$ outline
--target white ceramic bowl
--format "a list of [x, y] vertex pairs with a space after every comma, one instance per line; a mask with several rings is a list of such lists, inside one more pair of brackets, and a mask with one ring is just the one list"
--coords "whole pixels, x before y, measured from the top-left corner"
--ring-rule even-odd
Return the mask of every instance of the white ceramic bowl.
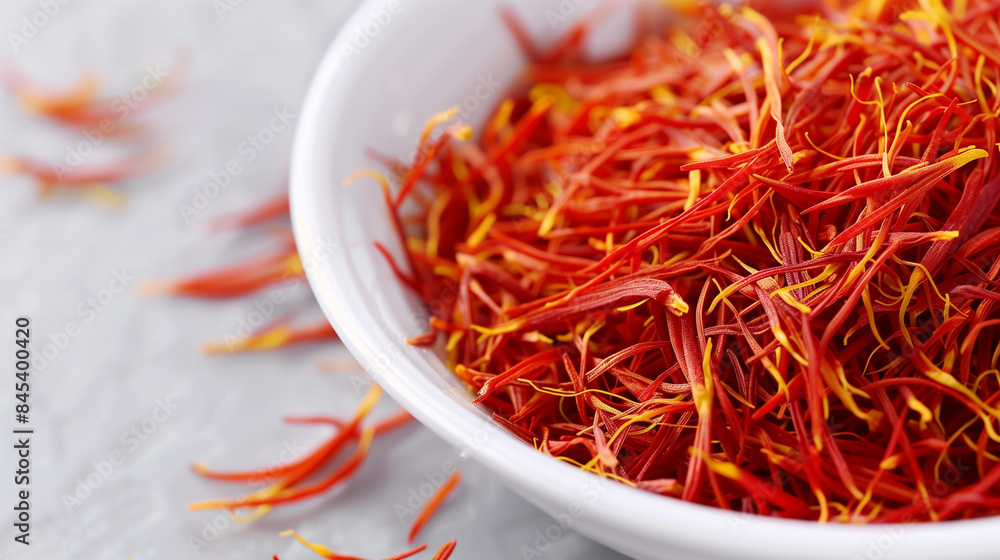
[[[375, 165], [364, 151], [369, 147], [404, 159], [412, 153], [424, 120], [434, 113], [457, 103], [467, 121], [477, 125], [499, 101], [504, 91], [495, 84], [512, 81], [525, 62], [497, 15], [500, 5], [513, 6], [538, 37], [553, 37], [569, 25], [558, 17], [577, 18], [600, 0], [374, 0], [364, 3], [332, 45], [317, 74], [300, 118], [292, 169], [292, 211], [296, 237], [314, 291], [327, 316], [355, 356], [393, 398], [427, 426], [493, 472], [518, 493], [575, 530], [628, 555], [642, 559], [861, 559], [1000, 558], [1000, 519], [903, 526], [865, 526], [825, 525], [736, 514], [649, 494], [600, 479], [538, 453], [496, 426], [433, 352], [408, 346], [403, 341], [426, 330], [426, 307], [399, 284], [372, 245], [377, 239], [398, 251], [378, 187], [366, 182], [342, 189], [342, 180], [354, 170]], [[606, 51], [626, 39], [628, 26], [612, 22], [596, 51]]]

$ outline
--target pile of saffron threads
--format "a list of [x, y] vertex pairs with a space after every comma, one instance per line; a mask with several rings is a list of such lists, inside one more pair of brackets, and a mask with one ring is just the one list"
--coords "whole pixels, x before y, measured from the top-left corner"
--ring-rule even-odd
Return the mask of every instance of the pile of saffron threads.
[[[628, 56], [595, 64], [582, 55], [587, 21], [546, 51], [514, 27], [533, 63], [472, 142], [461, 124], [422, 137], [418, 158], [394, 193], [374, 170], [350, 176], [379, 178], [406, 254], [399, 263], [380, 245], [401, 280], [431, 304], [430, 332], [411, 342], [442, 347], [455, 373], [508, 431], [553, 458], [635, 487], [717, 508], [789, 518], [857, 523], [950, 520], [1000, 514], [1000, 232], [997, 118], [1000, 105], [1000, 2], [920, 0], [901, 9], [884, 0], [818, 7], [816, 16], [767, 16], [746, 7], [690, 7], [692, 25], [641, 36]], [[437, 115], [428, 126], [442, 128], [457, 112]]]

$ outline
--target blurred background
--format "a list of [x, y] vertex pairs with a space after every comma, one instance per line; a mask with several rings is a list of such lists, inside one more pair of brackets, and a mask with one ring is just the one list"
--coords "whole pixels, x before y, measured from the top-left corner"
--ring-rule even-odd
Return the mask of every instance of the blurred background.
[[[349, 415], [369, 382], [339, 343], [325, 342], [266, 353], [205, 356], [199, 346], [231, 336], [264, 304], [262, 294], [217, 301], [143, 294], [148, 281], [189, 275], [253, 258], [286, 242], [287, 220], [262, 229], [211, 231], [214, 218], [260, 205], [283, 192], [297, 115], [311, 76], [331, 40], [360, 2], [353, 0], [7, 0], [0, 5], [0, 57], [5, 85], [0, 91], [0, 319], [12, 350], [14, 317], [26, 315], [32, 320], [31, 427], [31, 546], [15, 543], [10, 504], [15, 503], [13, 435], [3, 445], [2, 556], [11, 559], [268, 559], [277, 553], [282, 560], [316, 557], [278, 532], [292, 527], [343, 554], [379, 558], [406, 551], [405, 534], [412, 520], [399, 514], [413, 493], [451, 461], [463, 469], [463, 483], [418, 539], [434, 550], [452, 537], [460, 542], [453, 558], [616, 559], [616, 555], [568, 531], [551, 531], [552, 519], [521, 500], [428, 431], [415, 424], [376, 442], [371, 455], [355, 479], [339, 490], [277, 511], [257, 522], [236, 525], [221, 511], [187, 512], [186, 504], [203, 499], [237, 496], [247, 488], [200, 479], [189, 468], [196, 460], [218, 469], [247, 469], [288, 462], [328, 436], [325, 428], [282, 424], [284, 415]], [[90, 84], [114, 108], [107, 131], [63, 125], [33, 114], [23, 95], [31, 86], [62, 93]], [[68, 169], [73, 173], [142, 170], [103, 187], [47, 189], [24, 166], [29, 160], [43, 171]], [[305, 282], [284, 287], [284, 298], [269, 315], [308, 324], [323, 320]], [[15, 401], [7, 379], [2, 393], [3, 429], [11, 434]], [[397, 410], [386, 397], [376, 412], [382, 416]], [[423, 0], [405, 0], [417, 10]]]

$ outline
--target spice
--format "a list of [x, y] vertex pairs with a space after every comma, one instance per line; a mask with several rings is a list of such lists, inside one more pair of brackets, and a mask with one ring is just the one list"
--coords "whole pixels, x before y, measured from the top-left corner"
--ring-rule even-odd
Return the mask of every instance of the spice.
[[[101, 80], [93, 73], [86, 74], [70, 89], [62, 92], [49, 90], [36, 85], [11, 64], [0, 66], [0, 82], [12, 92], [27, 113], [43, 117], [62, 125], [90, 129], [101, 138], [125, 137], [133, 141], [143, 128], [131, 122], [141, 112], [133, 100], [123, 97], [106, 99], [98, 97]], [[63, 161], [44, 163], [22, 156], [0, 156], [0, 174], [23, 174], [34, 178], [43, 197], [49, 196], [62, 186], [84, 194], [100, 203], [115, 208], [123, 205], [124, 197], [109, 185], [147, 174], [167, 163], [167, 154], [162, 150], [148, 150], [117, 160], [95, 164], [84, 164], [82, 155], [74, 152]], [[185, 56], [177, 66], [183, 71], [172, 74], [156, 75], [152, 86], [143, 91], [143, 110], [152, 107], [154, 99], [162, 99], [179, 87], [187, 66], [187, 60]]]
[[407, 538], [407, 543], [412, 543], [418, 534], [444, 501], [451, 493], [461, 480], [461, 474], [459, 470], [455, 470], [435, 492], [431, 497], [417, 516], [411, 528]]
[[[269, 232], [285, 241], [280, 250], [227, 267], [199, 274], [176, 281], [161, 281], [147, 282], [142, 290], [149, 295], [171, 294], [202, 298], [228, 298], [245, 296], [268, 287], [304, 279], [304, 270], [289, 228], [277, 226]], [[326, 320], [310, 326], [297, 328], [288, 326], [289, 319], [285, 317], [247, 336], [235, 337], [227, 336], [226, 340], [206, 343], [201, 347], [205, 354], [270, 351], [295, 345], [340, 339]], [[247, 228], [288, 217], [288, 193], [283, 193], [251, 210], [218, 218], [212, 222], [211, 230], [215, 231], [231, 228]]]
[[301, 280], [305, 277], [302, 262], [290, 239], [282, 249], [226, 267], [199, 274], [176, 281], [160, 281], [148, 282], [142, 287], [146, 295], [158, 295], [171, 294], [210, 299], [229, 298], [248, 295], [270, 286], [284, 282]]
[[80, 191], [100, 202], [116, 207], [123, 203], [123, 198], [119, 191], [111, 189], [109, 185], [132, 179], [150, 173], [166, 164], [166, 155], [162, 152], [146, 152], [124, 160], [82, 165], [71, 167], [58, 162], [51, 164], [44, 163], [22, 156], [0, 156], [0, 175], [27, 175], [35, 180], [39, 193], [44, 197], [52, 196], [59, 187]]
[[[332, 560], [365, 560], [356, 557], [340, 555], [321, 545], [307, 541], [303, 538], [294, 530], [290, 530], [280, 533], [280, 536], [292, 536], [303, 545], [317, 553], [320, 557]], [[427, 548], [425, 544], [414, 549], [404, 553], [384, 559], [385, 560], [402, 560], [418, 554]]]
[[[352, 418], [345, 422], [327, 418], [290, 419], [296, 423], [327, 423], [337, 429], [330, 439], [302, 458], [285, 466], [266, 471], [266, 475], [274, 479], [268, 486], [238, 499], [212, 500], [190, 504], [189, 509], [193, 511], [217, 508], [232, 510], [253, 508], [249, 515], [236, 519], [241, 522], [255, 520], [269, 513], [272, 506], [295, 502], [313, 497], [349, 480], [363, 464], [374, 438], [407, 424], [411, 419], [408, 414], [403, 413], [371, 426], [363, 427], [362, 423], [380, 398], [382, 391], [377, 385], [372, 385]], [[248, 482], [261, 479], [261, 471], [221, 473], [212, 471], [197, 463], [192, 470], [208, 478], [233, 482]], [[354, 451], [331, 471], [315, 480], [313, 478], [333, 464], [341, 452], [350, 444], [356, 445]]]
[[259, 206], [248, 211], [218, 217], [211, 222], [211, 229], [215, 231], [230, 229], [247, 228], [288, 217], [290, 209], [288, 192], [284, 192], [278, 196], [265, 202]]
[[280, 324], [244, 338], [234, 338], [216, 342], [207, 343], [202, 346], [202, 351], [207, 354], [220, 354], [251, 351], [258, 352], [268, 351], [293, 345], [334, 340], [339, 338], [333, 327], [324, 320], [312, 326], [300, 328], [292, 328], [284, 324]]
[[[227, 267], [195, 275], [176, 281], [148, 281], [142, 288], [147, 295], [171, 294], [199, 298], [229, 298], [245, 296], [272, 286], [303, 280], [305, 273], [290, 230], [287, 226], [276, 226], [267, 231], [284, 242], [279, 250]], [[270, 351], [300, 344], [336, 340], [340, 338], [327, 321], [300, 328], [290, 327], [288, 316], [283, 318], [246, 336], [237, 337], [227, 336], [226, 340], [206, 343], [201, 347], [205, 354]], [[232, 228], [249, 228], [288, 217], [289, 201], [287, 191], [250, 210], [220, 217], [211, 222], [211, 230], [216, 231]]]
[[1000, 212], [1000, 152], [997, 136], [1000, 88], [1000, 33], [993, 4], [923, 0], [900, 9], [891, 3], [852, 2], [815, 16], [761, 14], [749, 8], [690, 6], [662, 36], [642, 37], [627, 57], [593, 64], [582, 53], [590, 21], [576, 27], [549, 50], [535, 46], [521, 26], [514, 31], [533, 63], [472, 142], [451, 111], [434, 117], [427, 128], [447, 127], [437, 140], [425, 129], [415, 162], [393, 194], [388, 180], [371, 170], [358, 174], [380, 181], [404, 259], [378, 244], [397, 277], [433, 306], [429, 330], [412, 341], [426, 346], [443, 337], [449, 366], [510, 433], [559, 460], [632, 486], [724, 509], [818, 521], [881, 522], [959, 519], [1000, 514], [1000, 318]]
[[12, 65], [8, 64], [0, 68], [0, 81], [17, 99], [25, 111], [48, 119], [61, 125], [83, 128], [100, 128], [103, 135], [122, 136], [134, 135], [142, 131], [142, 127], [131, 123], [139, 115], [155, 106], [178, 89], [186, 77], [190, 62], [186, 54], [178, 57], [172, 68], [166, 71], [151, 67], [142, 84], [141, 105], [133, 93], [114, 97], [100, 97], [101, 79], [95, 72], [89, 72], [80, 77], [74, 85], [62, 92], [38, 85]]
[[431, 560], [448, 560], [451, 556], [455, 549], [457, 545], [457, 541], [451, 540], [444, 544], [435, 554]]

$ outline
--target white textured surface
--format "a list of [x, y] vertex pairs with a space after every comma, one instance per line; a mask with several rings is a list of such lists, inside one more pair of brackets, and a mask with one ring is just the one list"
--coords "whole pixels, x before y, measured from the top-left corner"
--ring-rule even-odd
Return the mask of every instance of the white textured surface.
[[[348, 414], [359, 397], [349, 375], [324, 373], [316, 366], [321, 360], [350, 358], [340, 345], [323, 345], [269, 354], [208, 358], [197, 353], [198, 343], [221, 338], [252, 311], [255, 298], [218, 302], [140, 298], [135, 289], [138, 280], [174, 276], [241, 259], [273, 244], [265, 233], [206, 235], [206, 217], [248, 207], [280, 190], [293, 134], [285, 130], [252, 162], [238, 152], [240, 142], [266, 125], [273, 111], [286, 107], [296, 115], [312, 72], [355, 0], [278, 0], [243, 2], [220, 19], [212, 0], [72, 0], [15, 54], [9, 40], [40, 7], [34, 0], [7, 0], [0, 5], [0, 61], [9, 61], [43, 83], [66, 86], [85, 68], [99, 69], [106, 77], [105, 94], [127, 91], [142, 81], [148, 64], [168, 64], [184, 48], [191, 54], [192, 70], [179, 94], [143, 117], [157, 130], [149, 145], [166, 144], [175, 158], [164, 170], [127, 184], [128, 206], [119, 212], [67, 195], [40, 202], [27, 178], [0, 176], [0, 336], [11, 337], [14, 316], [31, 315], [36, 354], [72, 320], [82, 328], [46, 367], [33, 373], [32, 546], [14, 545], [9, 513], [13, 498], [10, 440], [12, 397], [4, 377], [0, 421], [2, 431], [0, 553], [14, 559], [268, 559], [277, 552], [282, 560], [313, 558], [313, 554], [276, 533], [291, 526], [342, 553], [377, 558], [403, 551], [405, 529], [393, 509], [447, 460], [459, 462], [466, 477], [458, 492], [420, 537], [433, 549], [452, 537], [460, 540], [454, 559], [522, 559], [522, 547], [541, 545], [543, 559], [614, 559], [618, 556], [574, 534], [563, 534], [550, 547], [537, 536], [553, 522], [474, 465], [463, 461], [429, 431], [416, 426], [377, 442], [368, 464], [353, 483], [334, 494], [279, 510], [258, 523], [237, 526], [226, 523], [216, 536], [204, 523], [222, 519], [217, 512], [188, 513], [185, 504], [203, 498], [238, 495], [244, 488], [197, 479], [187, 468], [196, 459], [220, 468], [258, 467], [278, 458], [284, 446], [308, 446], [326, 435], [322, 428], [282, 425], [283, 414]], [[20, 114], [9, 94], [0, 93], [0, 153], [28, 154], [43, 161], [61, 160], [80, 136]], [[177, 208], [232, 158], [245, 170], [188, 225]], [[137, 280], [93, 316], [79, 311], [123, 268]], [[276, 313], [295, 312], [309, 320], [320, 316], [305, 285], [288, 291], [290, 299]], [[63, 501], [89, 476], [101, 484], [72, 508]], [[156, 429], [142, 442], [121, 436], [144, 421]], [[150, 419], [159, 402], [177, 404], [162, 424]], [[117, 451], [124, 461], [104, 478], [98, 468]], [[121, 150], [107, 143], [86, 160], [96, 162]], [[202, 538], [209, 546], [195, 552], [190, 538]]]

